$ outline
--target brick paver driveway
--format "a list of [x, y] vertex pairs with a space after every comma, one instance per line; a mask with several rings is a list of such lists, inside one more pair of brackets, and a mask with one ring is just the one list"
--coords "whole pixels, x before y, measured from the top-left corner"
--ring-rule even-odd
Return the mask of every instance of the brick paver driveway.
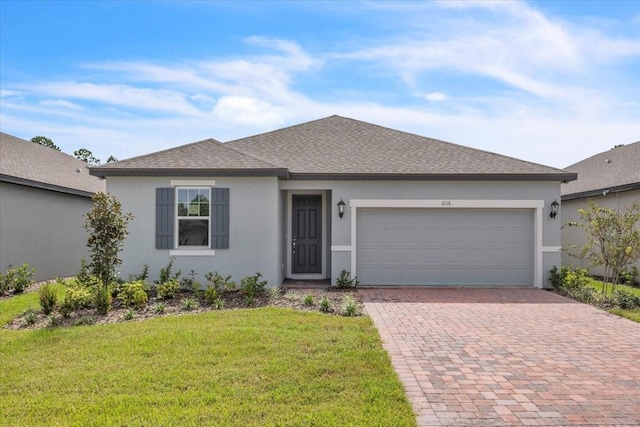
[[419, 425], [562, 425], [640, 425], [640, 325], [542, 290], [532, 289], [361, 289], [358, 293], [375, 324], [417, 414]]

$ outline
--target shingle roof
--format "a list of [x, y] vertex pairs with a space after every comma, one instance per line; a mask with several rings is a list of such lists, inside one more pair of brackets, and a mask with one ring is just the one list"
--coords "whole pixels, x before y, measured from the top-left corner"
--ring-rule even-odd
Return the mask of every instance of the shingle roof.
[[91, 173], [98, 176], [115, 175], [190, 175], [194, 176], [215, 174], [220, 175], [270, 175], [277, 176], [286, 174], [286, 170], [237, 151], [213, 139], [207, 139], [201, 141], [129, 159], [92, 168]]
[[288, 168], [292, 174], [315, 175], [334, 174], [351, 175], [389, 175], [408, 176], [412, 175], [438, 177], [449, 179], [453, 176], [465, 177], [494, 175], [525, 176], [544, 176], [559, 180], [576, 179], [565, 171], [504, 156], [387, 128], [364, 122], [334, 115], [330, 117], [226, 143], [231, 147], [269, 162]]
[[86, 163], [62, 152], [0, 132], [0, 181], [9, 182], [73, 194], [88, 196], [100, 191], [105, 191], [106, 187], [105, 182], [89, 174]]
[[578, 173], [578, 180], [562, 185], [561, 192], [564, 199], [595, 196], [606, 190], [613, 191], [625, 190], [640, 188], [640, 141], [631, 144], [619, 146], [593, 156], [567, 167], [567, 171]]
[[493, 179], [553, 180], [558, 181], [575, 179], [575, 175], [562, 170], [387, 128], [339, 116], [325, 118], [222, 144], [211, 139], [91, 169], [91, 173], [98, 176], [121, 175], [206, 175], [238, 175], [242, 174], [279, 176], [291, 179]]

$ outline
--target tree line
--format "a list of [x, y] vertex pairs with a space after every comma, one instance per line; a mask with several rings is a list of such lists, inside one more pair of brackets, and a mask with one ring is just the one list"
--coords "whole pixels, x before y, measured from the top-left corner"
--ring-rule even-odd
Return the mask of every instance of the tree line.
[[[92, 166], [98, 165], [101, 163], [100, 159], [94, 157], [91, 151], [85, 148], [81, 148], [73, 152], [74, 157], [87, 163]], [[29, 141], [58, 151], [62, 151], [51, 139], [44, 136], [36, 136], [32, 138]], [[106, 163], [118, 162], [118, 160], [115, 156], [111, 155], [106, 161]]]

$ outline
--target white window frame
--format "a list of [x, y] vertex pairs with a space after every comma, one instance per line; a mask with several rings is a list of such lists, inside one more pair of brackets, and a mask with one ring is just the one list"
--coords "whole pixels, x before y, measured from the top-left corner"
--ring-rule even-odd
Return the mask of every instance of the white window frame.
[[207, 190], [209, 203], [211, 204], [211, 187], [204, 186], [201, 184], [196, 186], [177, 186], [175, 189], [175, 205], [174, 209], [175, 215], [175, 239], [174, 246], [176, 251], [194, 251], [193, 254], [197, 251], [206, 251], [203, 255], [211, 254], [211, 226], [212, 218], [211, 205], [209, 208], [209, 214], [207, 218], [208, 223], [207, 234], [208, 246], [183, 246], [179, 245], [180, 237], [179, 220], [189, 220], [204, 219], [205, 217], [200, 216], [196, 217], [182, 216], [178, 216], [179, 194], [179, 190]]

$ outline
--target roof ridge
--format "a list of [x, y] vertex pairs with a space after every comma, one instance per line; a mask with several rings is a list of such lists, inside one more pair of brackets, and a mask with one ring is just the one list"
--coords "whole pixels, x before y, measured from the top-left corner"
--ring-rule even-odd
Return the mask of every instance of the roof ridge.
[[335, 117], [343, 118], [348, 119], [338, 115], [333, 115], [305, 122], [287, 126], [273, 130], [243, 137], [228, 141], [223, 144], [232, 144], [246, 139], [264, 136], [275, 133], [290, 129], [307, 125], [317, 122], [329, 119]]
[[624, 150], [635, 149], [635, 145], [640, 143], [640, 141], [636, 141], [628, 144], [623, 144], [616, 146], [612, 147], [608, 150], [599, 152], [570, 165], [565, 167], [568, 168], [576, 166], [584, 162], [586, 162], [598, 156], [605, 155], [603, 154], [609, 153], [614, 150]]

